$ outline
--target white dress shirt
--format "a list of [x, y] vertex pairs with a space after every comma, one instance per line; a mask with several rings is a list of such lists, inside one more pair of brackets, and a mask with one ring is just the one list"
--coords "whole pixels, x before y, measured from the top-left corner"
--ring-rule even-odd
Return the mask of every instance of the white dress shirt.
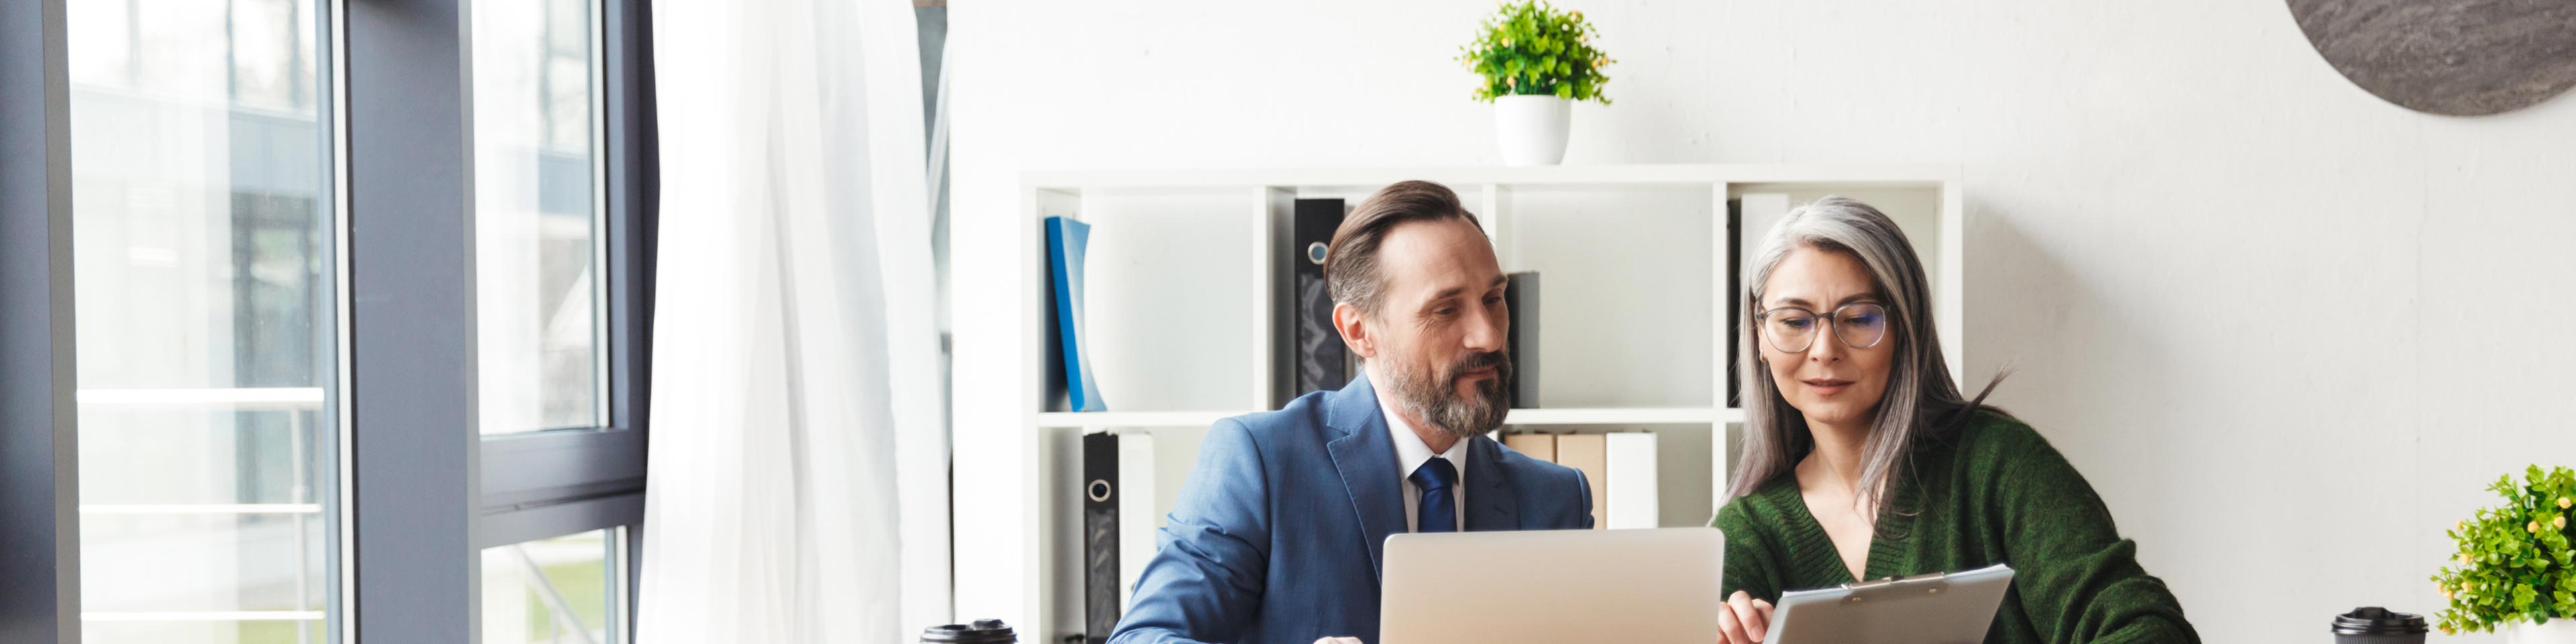
[[1466, 529], [1463, 515], [1466, 507], [1464, 496], [1465, 483], [1470, 473], [1465, 459], [1470, 439], [1459, 439], [1445, 452], [1435, 454], [1405, 420], [1390, 407], [1382, 396], [1378, 405], [1389, 429], [1396, 454], [1397, 477], [1401, 483], [1408, 532], [1418, 532], [1421, 490], [1409, 477], [1424, 464], [1434, 457], [1448, 460], [1458, 473], [1458, 480], [1451, 485], [1452, 506], [1460, 513], [1453, 524], [1462, 532]]

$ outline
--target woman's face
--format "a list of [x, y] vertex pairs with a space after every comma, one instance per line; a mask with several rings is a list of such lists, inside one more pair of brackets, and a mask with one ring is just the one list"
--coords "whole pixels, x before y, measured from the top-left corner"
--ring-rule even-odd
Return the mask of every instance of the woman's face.
[[[1897, 339], [1884, 312], [1870, 320], [1868, 307], [1851, 307], [1855, 304], [1886, 305], [1864, 264], [1849, 254], [1801, 246], [1792, 250], [1768, 276], [1758, 311], [1772, 313], [1756, 323], [1761, 356], [1783, 398], [1813, 425], [1861, 429], [1872, 421], [1886, 388]], [[1880, 330], [1878, 341], [1866, 348], [1853, 348], [1846, 338], [1867, 342], [1871, 325]], [[1801, 327], [1809, 338], [1803, 351], [1793, 353], [1780, 350], [1779, 346], [1797, 346]], [[1803, 316], [1784, 309], [1802, 309], [1814, 313], [1803, 326], [1795, 322]]]

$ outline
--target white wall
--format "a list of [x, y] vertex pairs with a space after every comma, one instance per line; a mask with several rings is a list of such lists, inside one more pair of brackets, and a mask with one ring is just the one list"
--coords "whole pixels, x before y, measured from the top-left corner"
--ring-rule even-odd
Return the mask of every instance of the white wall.
[[[2085, 472], [2210, 642], [2315, 641], [2333, 613], [2370, 603], [2427, 612], [2439, 602], [2428, 579], [2448, 549], [2441, 530], [2483, 503], [2481, 483], [2531, 462], [2576, 466], [2576, 432], [2547, 405], [2569, 395], [2576, 344], [2554, 332], [2576, 314], [2576, 252], [2576, 97], [2495, 118], [2421, 116], [2375, 99], [2336, 75], [2307, 45], [2282, 3], [2268, 0], [2125, 2], [1748, 0], [1705, 3], [1568, 0], [1601, 26], [1617, 106], [1579, 106], [1568, 163], [1909, 161], [1962, 163], [1967, 181], [1969, 374], [2019, 367], [1997, 400], [2039, 427]], [[1015, 251], [1021, 169], [1495, 164], [1489, 107], [1466, 100], [1474, 79], [1450, 59], [1491, 2], [987, 2], [956, 4], [954, 187], [959, 452], [962, 458], [1016, 425], [1008, 410], [965, 406], [969, 390], [1021, 383], [1016, 276], [989, 267]], [[960, 615], [1017, 614], [1023, 607], [979, 604], [974, 590], [1008, 582], [1033, 553], [979, 551], [975, 532], [1021, 524], [958, 509]], [[1032, 462], [959, 466], [959, 493]]]

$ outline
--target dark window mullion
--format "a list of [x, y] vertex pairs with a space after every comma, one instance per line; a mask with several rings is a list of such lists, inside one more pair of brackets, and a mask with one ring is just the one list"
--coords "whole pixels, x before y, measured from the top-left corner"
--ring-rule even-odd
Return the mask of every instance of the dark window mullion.
[[81, 641], [78, 500], [74, 393], [71, 171], [65, 0], [0, 3], [0, 303], [0, 384], [0, 518], [0, 597], [0, 640], [72, 644]]
[[642, 434], [646, 431], [650, 381], [650, 349], [654, 278], [654, 245], [658, 208], [658, 159], [649, 0], [604, 0], [606, 131], [604, 146], [608, 192], [609, 300], [610, 424]]
[[[481, 506], [487, 514], [511, 505], [524, 505], [568, 497], [589, 496], [602, 485], [622, 485], [622, 489], [641, 491], [644, 474], [642, 432], [612, 428], [608, 430], [565, 430], [485, 437], [482, 441]], [[561, 491], [563, 497], [548, 497], [549, 491]]]
[[[651, 356], [658, 221], [658, 144], [650, 0], [603, 0], [601, 43], [606, 112], [604, 120], [608, 219], [609, 312], [610, 423], [631, 432], [638, 444], [633, 456], [640, 472], [649, 452]], [[623, 630], [631, 641], [636, 620], [645, 527], [639, 503], [634, 522], [624, 531]]]
[[347, 0], [346, 68], [350, 293], [350, 412], [354, 479], [353, 529], [356, 596], [349, 606], [358, 640], [367, 644], [474, 642], [480, 634], [478, 523], [479, 449], [476, 400], [472, 133], [467, 0]]

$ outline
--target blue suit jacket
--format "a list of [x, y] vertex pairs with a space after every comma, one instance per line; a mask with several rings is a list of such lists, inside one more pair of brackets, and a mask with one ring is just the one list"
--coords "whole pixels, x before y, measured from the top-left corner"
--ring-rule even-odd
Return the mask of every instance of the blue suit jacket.
[[[1158, 552], [1142, 572], [1131, 602], [1109, 643], [1236, 642], [1247, 644], [1309, 644], [1324, 636], [1355, 636], [1374, 643], [1378, 635], [1383, 547], [1388, 536], [1408, 530], [1396, 454], [1371, 385], [1361, 377], [1340, 391], [1308, 393], [1279, 410], [1220, 420], [1211, 428], [1158, 542]], [[1580, 471], [1527, 457], [1482, 436], [1468, 444], [1464, 514], [1466, 531], [1591, 528], [1591, 493]]]

